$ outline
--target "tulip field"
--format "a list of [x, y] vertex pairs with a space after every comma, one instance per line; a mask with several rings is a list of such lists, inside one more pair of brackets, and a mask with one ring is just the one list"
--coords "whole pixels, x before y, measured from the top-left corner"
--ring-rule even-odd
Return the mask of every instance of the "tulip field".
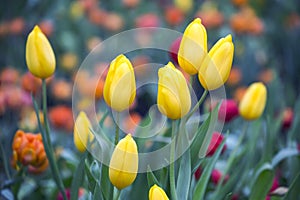
[[84, 0], [22, 1], [1, 1], [0, 17], [0, 200], [78, 200], [249, 200], [300, 200], [300, 50], [300, 1], [244, 0], [203, 1], [199, 0]]

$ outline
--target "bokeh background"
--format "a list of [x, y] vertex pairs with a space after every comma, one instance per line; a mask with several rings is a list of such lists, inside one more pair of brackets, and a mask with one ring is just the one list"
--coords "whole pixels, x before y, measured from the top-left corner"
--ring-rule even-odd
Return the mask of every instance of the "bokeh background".
[[[56, 151], [59, 155], [62, 151], [66, 159], [71, 159], [74, 153], [74, 146], [72, 136], [74, 123], [72, 109], [72, 90], [74, 78], [80, 65], [89, 52], [102, 41], [122, 31], [135, 28], [150, 27], [163, 27], [183, 32], [186, 26], [196, 17], [200, 17], [207, 30], [210, 48], [219, 38], [232, 33], [235, 46], [235, 52], [233, 66], [230, 77], [225, 86], [228, 98], [234, 99], [238, 102], [247, 86], [254, 81], [262, 81], [269, 87], [267, 111], [269, 115], [275, 116], [286, 110], [295, 111], [295, 106], [300, 93], [300, 0], [294, 0], [183, 0], [89, 0], [54, 0], [50, 1], [36, 0], [1, 0], [0, 15], [0, 140], [5, 157], [9, 160], [11, 156], [11, 145], [14, 134], [17, 129], [35, 132], [37, 128], [37, 123], [31, 100], [31, 93], [40, 99], [41, 81], [32, 76], [28, 71], [25, 60], [25, 48], [27, 36], [34, 26], [38, 25], [48, 38], [54, 50], [57, 62], [55, 75], [48, 80], [49, 119], [54, 133], [54, 141], [57, 145]], [[146, 115], [149, 106], [155, 103], [156, 97], [146, 90], [138, 92], [136, 102], [130, 111], [133, 120], [136, 124]], [[170, 54], [154, 52], [147, 54], [135, 54], [130, 58], [135, 66], [158, 61], [165, 64], [169, 59], [176, 63], [176, 59]], [[98, 77], [86, 74], [80, 74], [81, 80], [86, 83], [80, 88], [83, 93], [94, 92], [87, 86], [92, 82], [97, 82], [96, 99], [101, 101], [104, 80]], [[0, 182], [5, 181], [4, 164], [2, 155], [0, 166]], [[201, 94], [201, 87], [196, 78], [193, 87]], [[135, 124], [130, 120], [123, 122], [134, 129]], [[168, 48], [174, 51], [179, 48], [176, 42]], [[65, 177], [70, 176], [70, 171], [66, 171]], [[85, 106], [90, 102], [82, 102], [81, 106]], [[104, 62], [97, 67], [109, 65]], [[148, 39], [141, 37], [140, 42]]]

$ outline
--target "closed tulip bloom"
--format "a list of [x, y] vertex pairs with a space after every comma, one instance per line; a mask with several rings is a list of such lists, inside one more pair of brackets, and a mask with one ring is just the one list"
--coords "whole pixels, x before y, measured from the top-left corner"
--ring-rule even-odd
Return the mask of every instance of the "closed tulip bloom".
[[218, 88], [222, 86], [227, 80], [229, 76], [232, 65], [233, 58], [234, 52], [234, 46], [232, 42], [232, 37], [230, 34], [224, 38], [222, 38], [214, 45], [205, 58], [199, 70], [198, 77], [201, 84], [206, 90], [213, 90]]
[[169, 200], [169, 199], [166, 194], [164, 190], [155, 184], [155, 185], [152, 186], [149, 191], [149, 200]]
[[35, 76], [42, 79], [50, 77], [54, 72], [56, 63], [55, 56], [52, 48], [48, 40], [44, 34], [42, 32], [38, 26], [35, 26], [33, 30], [29, 35], [27, 39], [26, 48], [26, 61], [29, 71]]
[[166, 115], [169, 119], [178, 119], [182, 117], [188, 113], [190, 109], [191, 105], [191, 99], [189, 90], [185, 79], [182, 73], [177, 69], [175, 67], [170, 61], [165, 67], [159, 69], [158, 74], [159, 79], [158, 82], [158, 89], [157, 100], [158, 108], [162, 114]]
[[253, 120], [259, 118], [262, 114], [264, 110], [266, 103], [267, 94], [267, 90], [264, 84], [260, 82], [256, 82], [256, 83], [251, 84], [244, 95], [239, 105], [239, 110], [240, 114], [244, 119], [249, 120]]
[[191, 75], [197, 74], [200, 67], [207, 53], [207, 35], [205, 27], [201, 24], [201, 20], [200, 18], [196, 18], [195, 20], [188, 25], [184, 32], [180, 45], [178, 53], [178, 62], [181, 68], [186, 72]]
[[133, 102], [136, 94], [136, 88], [134, 71], [131, 62], [122, 54], [117, 57], [111, 62], [107, 76], [105, 81], [103, 94], [105, 102], [111, 107], [115, 110], [120, 112], [124, 110], [130, 106]]
[[80, 152], [84, 152], [85, 151], [88, 144], [90, 142], [94, 139], [94, 135], [92, 133], [90, 129], [92, 128], [91, 122], [89, 120], [85, 112], [81, 111], [76, 119], [74, 129], [74, 143], [76, 147]]
[[112, 155], [109, 166], [109, 178], [111, 182], [114, 186], [120, 190], [132, 184], [134, 181], [137, 175], [138, 165], [138, 153], [137, 146], [130, 133], [126, 137], [119, 141]]

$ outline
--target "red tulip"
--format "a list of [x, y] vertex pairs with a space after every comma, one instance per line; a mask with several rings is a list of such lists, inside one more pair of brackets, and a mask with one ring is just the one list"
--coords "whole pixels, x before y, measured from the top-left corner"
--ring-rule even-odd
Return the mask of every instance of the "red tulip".
[[178, 64], [178, 52], [180, 44], [182, 38], [181, 36], [179, 37], [173, 41], [169, 49], [169, 56], [171, 57], [172, 61]]
[[[218, 148], [220, 144], [221, 144], [224, 139], [224, 136], [221, 134], [217, 132], [214, 132], [211, 139], [209, 146], [206, 153], [207, 156], [212, 156]], [[226, 144], [225, 144], [222, 150], [222, 154], [226, 149]]]
[[292, 108], [286, 108], [283, 113], [283, 115], [282, 128], [286, 130], [290, 128], [292, 124], [294, 116], [294, 114]]
[[233, 100], [231, 99], [227, 99], [229, 100], [223, 100], [220, 107], [218, 115], [218, 119], [221, 121], [228, 122], [230, 121], [239, 115], [238, 107], [237, 103]]
[[[211, 178], [212, 181], [216, 186], [219, 182], [219, 180], [220, 182], [223, 175], [219, 170], [215, 169], [212, 171]], [[224, 179], [224, 183], [223, 181], [224, 184], [229, 178], [229, 177], [227, 174]]]

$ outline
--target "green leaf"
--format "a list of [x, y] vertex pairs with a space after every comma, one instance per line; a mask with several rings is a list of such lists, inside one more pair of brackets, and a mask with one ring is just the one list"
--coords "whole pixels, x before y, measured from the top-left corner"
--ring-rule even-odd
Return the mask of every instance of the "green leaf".
[[176, 190], [178, 199], [188, 199], [190, 185], [191, 177], [191, 165], [190, 150], [188, 149], [183, 155], [180, 163], [179, 172], [177, 181], [177, 185]]
[[113, 195], [113, 186], [110, 181], [109, 178], [109, 167], [103, 164], [102, 165], [101, 177], [101, 181], [100, 185], [101, 189], [104, 199], [108, 199], [106, 200], [112, 199]]
[[32, 179], [28, 179], [22, 183], [20, 188], [19, 189], [17, 196], [18, 198], [16, 199], [23, 199], [30, 194], [33, 193], [34, 190], [38, 187], [36, 183]]
[[274, 156], [272, 160], [272, 165], [274, 169], [282, 160], [283, 160], [290, 157], [299, 155], [299, 153], [297, 149], [296, 149], [287, 148], [283, 149]]
[[101, 191], [100, 185], [97, 183], [94, 190], [93, 195], [93, 200], [103, 200], [103, 197]]
[[192, 171], [195, 171], [196, 169], [199, 165], [201, 161], [201, 159], [200, 158], [205, 156], [210, 141], [212, 136], [213, 132], [214, 125], [217, 121], [219, 106], [216, 106], [203, 123], [198, 130], [193, 140], [190, 148], [191, 152], [191, 163]]
[[149, 188], [153, 186], [155, 184], [159, 186], [161, 186], [161, 184], [159, 184], [159, 182], [153, 173], [149, 166], [148, 165], [147, 176], [148, 184]]
[[218, 159], [225, 144], [225, 140], [226, 142], [225, 138], [224, 140], [215, 153], [210, 159], [205, 167], [200, 179], [196, 184], [192, 199], [195, 200], [204, 199], [204, 194], [205, 194], [208, 183], [213, 169]]
[[73, 178], [71, 186], [71, 193], [70, 191], [71, 196], [70, 200], [77, 200], [78, 198], [78, 191], [81, 184], [83, 183], [84, 179], [84, 172], [85, 160], [87, 156], [88, 152], [85, 152], [80, 160], [75, 172], [73, 176]]
[[168, 179], [168, 169], [169, 168], [165, 167], [160, 170], [159, 179], [159, 183], [161, 183], [163, 188], [166, 188], [167, 187]]
[[255, 175], [255, 181], [252, 187], [249, 200], [264, 200], [268, 193], [271, 187], [273, 182], [274, 174], [273, 167], [269, 164], [266, 163], [260, 167]]
[[298, 173], [298, 174], [294, 179], [292, 182], [286, 195], [284, 198], [284, 200], [294, 200], [299, 199], [299, 195], [300, 181], [300, 173]]
[[86, 158], [84, 167], [85, 169], [85, 174], [87, 175], [88, 181], [88, 189], [91, 191], [93, 191], [96, 185], [97, 181], [96, 176], [95, 178], [90, 170], [89, 164]]

